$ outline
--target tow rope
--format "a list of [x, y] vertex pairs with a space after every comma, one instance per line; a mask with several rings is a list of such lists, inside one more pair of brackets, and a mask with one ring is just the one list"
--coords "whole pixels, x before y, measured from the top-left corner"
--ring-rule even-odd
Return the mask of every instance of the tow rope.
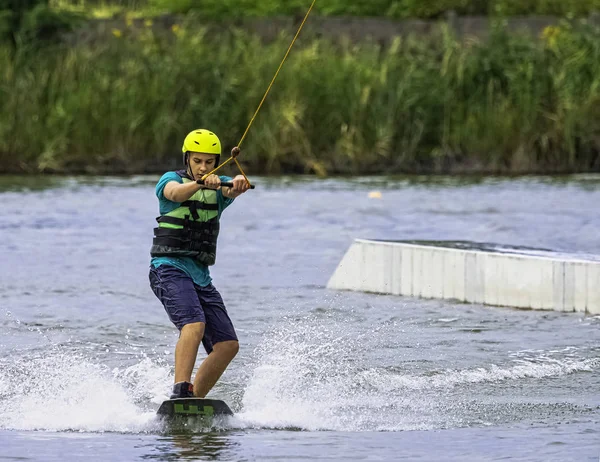
[[[263, 105], [288, 56], [311, 12], [317, 0], [313, 0], [311, 5], [307, 12], [296, 33], [279, 66], [264, 95], [258, 106], [237, 146], [239, 149], [245, 139], [258, 113]], [[205, 180], [210, 175], [215, 173], [233, 160], [236, 164], [241, 173], [250, 186], [250, 182], [237, 159], [240, 149], [232, 151], [232, 156], [214, 169], [203, 176], [201, 180]]]

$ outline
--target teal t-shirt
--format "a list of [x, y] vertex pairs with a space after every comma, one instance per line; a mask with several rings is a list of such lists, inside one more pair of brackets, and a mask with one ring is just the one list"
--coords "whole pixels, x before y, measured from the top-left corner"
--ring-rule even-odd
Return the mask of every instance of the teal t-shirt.
[[[202, 264], [193, 258], [185, 257], [155, 257], [151, 259], [151, 265], [156, 268], [162, 265], [170, 265], [182, 270], [191, 277], [195, 284], [204, 287], [210, 284], [212, 280], [210, 274], [208, 266]], [[159, 210], [161, 215], [168, 213], [179, 207], [180, 203], [171, 201], [164, 197], [164, 189], [167, 184], [173, 180], [183, 184], [183, 179], [175, 172], [167, 172], [161, 177], [156, 186], [156, 195], [159, 200]], [[224, 209], [228, 207], [234, 200], [224, 197], [220, 188], [217, 192], [217, 200], [219, 217]], [[231, 178], [226, 176], [220, 176], [221, 183], [231, 181]]]

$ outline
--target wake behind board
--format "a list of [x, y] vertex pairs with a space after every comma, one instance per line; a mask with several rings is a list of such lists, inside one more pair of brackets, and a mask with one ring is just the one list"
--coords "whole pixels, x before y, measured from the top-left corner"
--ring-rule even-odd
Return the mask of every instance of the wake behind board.
[[226, 403], [220, 400], [195, 398], [178, 398], [164, 401], [158, 409], [157, 415], [170, 418], [179, 417], [192, 417], [209, 418], [215, 416], [233, 415], [233, 413]]

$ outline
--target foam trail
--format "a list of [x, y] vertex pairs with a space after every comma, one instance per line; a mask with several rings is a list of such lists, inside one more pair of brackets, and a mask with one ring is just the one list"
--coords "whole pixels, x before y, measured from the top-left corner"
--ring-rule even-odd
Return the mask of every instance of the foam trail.
[[501, 367], [493, 364], [489, 366], [465, 370], [454, 370], [450, 369], [438, 372], [431, 376], [406, 376], [375, 370], [369, 370], [359, 373], [357, 378], [360, 382], [374, 386], [382, 392], [389, 392], [402, 389], [422, 390], [429, 389], [446, 389], [468, 384], [487, 383], [497, 383], [502, 381], [524, 379], [529, 378], [538, 379], [554, 377], [559, 377], [577, 372], [590, 372], [600, 367], [600, 359], [570, 360], [555, 360], [547, 364], [540, 364], [535, 361], [523, 361], [519, 364], [511, 367]]

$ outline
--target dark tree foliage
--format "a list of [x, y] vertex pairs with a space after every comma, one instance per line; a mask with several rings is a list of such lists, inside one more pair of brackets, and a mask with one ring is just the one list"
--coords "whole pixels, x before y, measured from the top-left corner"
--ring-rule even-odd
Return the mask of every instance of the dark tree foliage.
[[22, 43], [29, 43], [33, 41], [54, 40], [59, 33], [71, 29], [78, 17], [71, 13], [60, 13], [51, 8], [48, 0], [0, 0], [0, 40], [10, 42], [15, 49]]

